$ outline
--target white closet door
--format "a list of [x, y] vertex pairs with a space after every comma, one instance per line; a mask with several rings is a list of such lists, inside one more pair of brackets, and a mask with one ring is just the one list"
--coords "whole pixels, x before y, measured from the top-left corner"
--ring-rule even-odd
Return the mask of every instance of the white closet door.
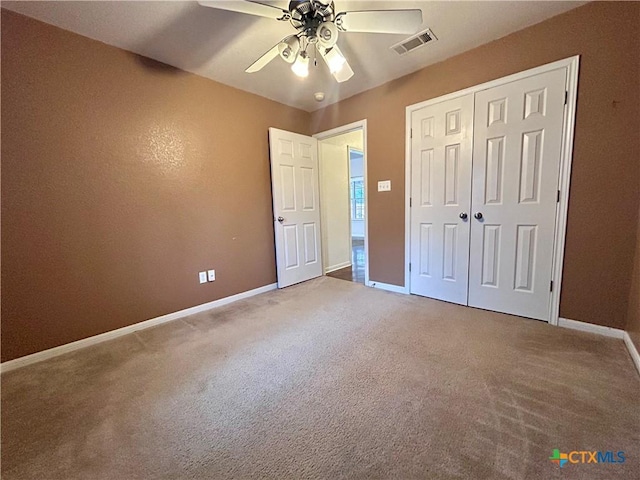
[[566, 69], [561, 69], [541, 74], [476, 93], [475, 100], [473, 160], [473, 185], [469, 282], [469, 305], [476, 307], [548, 321], [555, 221], [565, 92]]
[[320, 276], [322, 272], [318, 175], [317, 140], [306, 136], [281, 130], [270, 128], [269, 135], [272, 187], [276, 252], [276, 261], [279, 289], [284, 287]]
[[471, 169], [473, 106], [473, 94], [426, 107], [412, 113], [411, 202], [411, 270], [410, 289], [412, 293], [433, 298], [466, 305], [468, 278]]

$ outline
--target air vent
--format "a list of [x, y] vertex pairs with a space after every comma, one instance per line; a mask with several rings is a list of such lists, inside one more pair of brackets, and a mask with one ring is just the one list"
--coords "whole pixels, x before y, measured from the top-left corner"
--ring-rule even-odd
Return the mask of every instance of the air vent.
[[427, 29], [413, 36], [406, 39], [401, 42], [390, 47], [392, 49], [398, 53], [398, 54], [403, 55], [420, 47], [430, 42], [438, 40], [437, 38], [430, 29]]

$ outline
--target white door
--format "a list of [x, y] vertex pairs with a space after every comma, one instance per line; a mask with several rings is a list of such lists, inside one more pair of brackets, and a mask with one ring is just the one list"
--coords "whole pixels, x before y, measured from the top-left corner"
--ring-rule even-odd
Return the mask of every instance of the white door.
[[410, 289], [412, 293], [461, 304], [467, 304], [471, 186], [473, 122], [473, 93], [465, 96], [435, 104], [413, 112], [412, 117], [411, 180], [411, 254], [411, 268]]
[[322, 275], [322, 262], [320, 248], [320, 220], [318, 182], [317, 140], [303, 135], [270, 128], [269, 133], [272, 187], [278, 287], [281, 288]]
[[564, 107], [566, 70], [560, 69], [527, 78], [476, 93], [474, 122], [472, 219], [469, 276], [469, 305], [476, 307], [548, 321], [550, 296], [555, 222]]

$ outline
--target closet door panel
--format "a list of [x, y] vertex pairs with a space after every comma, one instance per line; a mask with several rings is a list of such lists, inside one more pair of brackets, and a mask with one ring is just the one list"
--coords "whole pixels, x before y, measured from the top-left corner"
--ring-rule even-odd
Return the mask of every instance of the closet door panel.
[[465, 305], [467, 301], [469, 247], [469, 210], [471, 202], [471, 170], [473, 106], [473, 94], [461, 97], [426, 107], [412, 113], [411, 202], [411, 251], [411, 293]]
[[565, 93], [566, 69], [559, 69], [475, 93], [472, 189], [472, 209], [469, 272], [469, 293], [468, 302], [470, 306], [544, 320], [549, 320], [550, 285], [552, 274], [553, 247]]

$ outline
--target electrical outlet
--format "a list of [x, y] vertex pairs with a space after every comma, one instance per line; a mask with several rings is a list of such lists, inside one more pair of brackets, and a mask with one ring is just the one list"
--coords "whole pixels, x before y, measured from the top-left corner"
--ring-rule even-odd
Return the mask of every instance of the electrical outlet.
[[385, 180], [387, 181], [379, 181], [378, 184], [378, 192], [387, 191], [391, 191], [391, 181], [389, 180]]
[[207, 271], [208, 277], [208, 281], [211, 282], [215, 281], [215, 270], [209, 270]]
[[204, 272], [199, 272], [199, 283], [202, 284], [207, 282], [207, 272], [202, 271]]

